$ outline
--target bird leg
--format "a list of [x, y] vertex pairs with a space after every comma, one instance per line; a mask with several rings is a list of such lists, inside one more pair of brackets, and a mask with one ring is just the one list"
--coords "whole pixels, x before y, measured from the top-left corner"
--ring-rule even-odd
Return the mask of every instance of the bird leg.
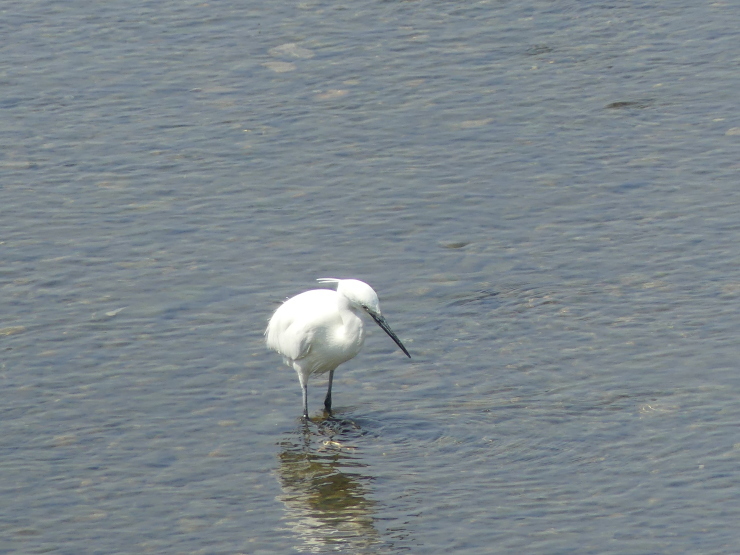
[[303, 415], [305, 419], [309, 418], [308, 412], [307, 401], [307, 380], [304, 380], [299, 374], [301, 388], [302, 388], [303, 411]]
[[328, 388], [324, 403], [325, 410], [331, 414], [331, 410], [332, 400], [331, 393], [334, 374], [334, 370], [331, 370], [329, 374]]

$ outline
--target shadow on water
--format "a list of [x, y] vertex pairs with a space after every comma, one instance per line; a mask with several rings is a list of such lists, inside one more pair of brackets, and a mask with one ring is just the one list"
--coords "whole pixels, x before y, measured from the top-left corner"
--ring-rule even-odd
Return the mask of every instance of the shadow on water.
[[346, 419], [330, 417], [313, 419], [300, 425], [296, 430], [287, 433], [280, 443], [279, 466], [277, 473], [283, 492], [280, 499], [286, 506], [286, 519], [295, 533], [301, 538], [303, 546], [296, 546], [299, 550], [313, 552], [337, 551], [342, 552], [375, 552], [381, 543], [381, 537], [374, 524], [375, 502], [369, 499], [371, 476], [367, 471], [367, 465], [361, 462], [359, 439], [367, 435], [356, 422]]

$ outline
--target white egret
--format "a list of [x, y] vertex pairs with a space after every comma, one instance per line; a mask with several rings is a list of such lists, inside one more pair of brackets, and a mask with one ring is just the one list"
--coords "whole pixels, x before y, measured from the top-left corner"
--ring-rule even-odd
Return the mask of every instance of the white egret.
[[365, 335], [361, 312], [367, 313], [394, 341], [410, 359], [409, 353], [381, 314], [378, 297], [375, 291], [364, 282], [353, 279], [320, 278], [319, 283], [337, 283], [337, 290], [323, 289], [310, 290], [286, 300], [274, 313], [270, 319], [265, 333], [267, 346], [283, 356], [285, 364], [296, 370], [302, 388], [304, 417], [308, 419], [307, 396], [307, 384], [309, 376], [329, 372], [329, 383], [324, 405], [327, 411], [331, 412], [331, 394], [334, 371], [342, 363], [354, 358], [363, 346]]

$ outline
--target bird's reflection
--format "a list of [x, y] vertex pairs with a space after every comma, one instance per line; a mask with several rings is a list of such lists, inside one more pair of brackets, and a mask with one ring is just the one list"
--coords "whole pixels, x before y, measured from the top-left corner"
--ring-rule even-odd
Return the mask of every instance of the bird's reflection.
[[280, 499], [286, 506], [286, 519], [304, 544], [297, 549], [310, 552], [345, 551], [354, 553], [368, 551], [380, 543], [380, 536], [374, 525], [374, 502], [368, 498], [370, 477], [363, 470], [367, 466], [359, 461], [359, 439], [365, 434], [356, 423], [345, 419], [328, 418], [308, 421], [298, 430], [288, 433], [280, 445], [278, 476], [283, 492]]

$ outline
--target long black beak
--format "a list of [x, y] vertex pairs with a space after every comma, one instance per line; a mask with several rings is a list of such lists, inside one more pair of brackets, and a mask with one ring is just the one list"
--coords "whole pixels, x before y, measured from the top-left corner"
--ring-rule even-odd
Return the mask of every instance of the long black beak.
[[366, 309], [367, 312], [375, 321], [394, 341], [406, 355], [407, 357], [411, 358], [409, 353], [395, 333], [392, 330], [387, 322], [383, 316], [372, 311], [368, 309]]

